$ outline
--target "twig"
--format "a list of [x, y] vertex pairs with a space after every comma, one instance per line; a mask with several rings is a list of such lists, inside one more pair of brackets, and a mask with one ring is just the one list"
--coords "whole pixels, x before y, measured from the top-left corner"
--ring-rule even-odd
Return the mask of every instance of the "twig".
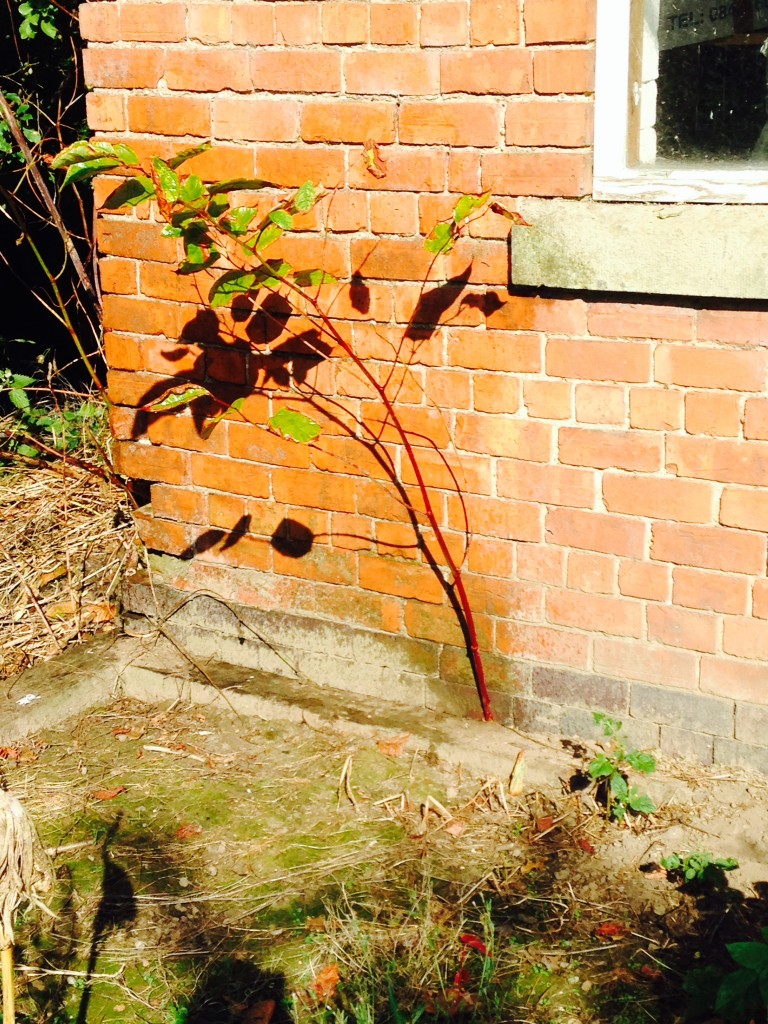
[[10, 553], [1, 540], [0, 542], [0, 552], [7, 561], [11, 569], [20, 581], [29, 598], [39, 615], [46, 629], [59, 651], [63, 651], [63, 646], [56, 635], [38, 599], [33, 590], [21, 572], [16, 565]]
[[353, 805], [356, 810], [359, 810], [359, 804], [352, 789], [351, 780], [352, 755], [350, 754], [345, 761], [338, 784], [338, 792], [337, 809], [341, 807], [342, 795], [346, 796]]

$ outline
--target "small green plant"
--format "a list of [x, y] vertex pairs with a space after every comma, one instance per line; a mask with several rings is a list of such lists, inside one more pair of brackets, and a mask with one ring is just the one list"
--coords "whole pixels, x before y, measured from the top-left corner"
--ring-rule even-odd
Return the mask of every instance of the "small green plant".
[[97, 430], [104, 417], [104, 408], [100, 403], [79, 397], [76, 403], [68, 405], [53, 399], [46, 388], [46, 398], [39, 397], [40, 382], [32, 376], [15, 373], [7, 368], [0, 370], [0, 395], [6, 395], [14, 414], [7, 417], [0, 428], [0, 448], [28, 458], [37, 458], [43, 453], [70, 453], [82, 444], [85, 432]]
[[692, 971], [685, 978], [683, 989], [691, 997], [687, 1015], [694, 1016], [714, 1011], [717, 1016], [734, 1024], [755, 1021], [765, 1021], [768, 1004], [768, 926], [761, 929], [761, 940], [731, 943], [725, 947], [738, 968], [724, 975], [718, 970], [710, 966]]
[[606, 749], [595, 757], [588, 766], [589, 776], [598, 783], [600, 789], [605, 795], [606, 817], [621, 822], [626, 818], [628, 812], [646, 815], [651, 814], [656, 808], [651, 798], [630, 784], [627, 777], [627, 768], [645, 775], [653, 773], [656, 768], [656, 760], [651, 753], [627, 747], [627, 740], [621, 731], [623, 723], [603, 713], [594, 713], [593, 717], [596, 724], [602, 728], [603, 734], [609, 742]]
[[696, 883], [706, 885], [722, 885], [724, 878], [724, 872], [738, 868], [738, 861], [734, 858], [716, 858], [706, 852], [695, 851], [687, 854], [673, 853], [661, 859], [661, 864], [671, 876], [680, 880], [685, 884]]

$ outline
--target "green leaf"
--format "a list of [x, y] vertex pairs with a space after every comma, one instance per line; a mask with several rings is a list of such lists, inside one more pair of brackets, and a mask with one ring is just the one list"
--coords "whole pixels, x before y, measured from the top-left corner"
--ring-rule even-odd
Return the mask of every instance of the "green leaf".
[[173, 157], [168, 160], [167, 164], [170, 169], [175, 169], [188, 160], [210, 149], [212, 144], [208, 141], [195, 146], [181, 151]]
[[192, 174], [184, 178], [180, 185], [179, 194], [179, 198], [186, 203], [193, 203], [204, 197], [206, 192], [204, 184], [199, 176]]
[[615, 764], [604, 754], [600, 754], [592, 760], [588, 768], [588, 771], [591, 778], [595, 779], [609, 776], [616, 771]]
[[12, 386], [16, 388], [25, 388], [35, 384], [35, 378], [31, 376], [19, 374], [11, 374], [11, 380]]
[[258, 274], [254, 271], [245, 272], [237, 270], [232, 270], [224, 273], [213, 284], [209, 292], [208, 301], [213, 309], [219, 308], [228, 304], [236, 295], [249, 293], [258, 289], [260, 285]]
[[656, 805], [650, 797], [644, 794], [638, 793], [634, 788], [630, 790], [627, 802], [632, 810], [639, 814], [650, 815], [656, 810]]
[[661, 866], [668, 871], [675, 871], [680, 869], [682, 865], [682, 859], [676, 854], [671, 854], [661, 859]]
[[56, 170], [63, 169], [81, 161], [89, 159], [96, 155], [88, 142], [80, 141], [70, 145], [59, 152], [53, 159], [50, 166]]
[[626, 760], [630, 767], [643, 774], [652, 774], [656, 769], [656, 762], [655, 758], [651, 753], [633, 750], [626, 754]]
[[127, 145], [122, 143], [118, 143], [113, 147], [115, 155], [121, 159], [123, 163], [129, 166], [135, 166], [139, 164], [138, 156], [132, 148]]
[[768, 970], [768, 945], [762, 942], [739, 942], [728, 944], [726, 947], [733, 960], [740, 966], [756, 972]]
[[167, 392], [160, 398], [149, 403], [142, 408], [146, 411], [157, 412], [166, 411], [189, 405], [198, 398], [209, 395], [208, 390], [201, 386], [193, 386], [185, 387], [183, 390], [173, 389]]
[[609, 779], [609, 784], [612, 796], [617, 800], [622, 802], [626, 801], [630, 794], [628, 784], [626, 780], [620, 772], [614, 772]]
[[25, 411], [30, 409], [30, 399], [26, 392], [23, 388], [11, 388], [8, 392], [8, 396], [10, 401], [17, 409]]
[[245, 396], [234, 400], [230, 405], [225, 408], [215, 416], [206, 421], [201, 432], [201, 436], [204, 440], [210, 437], [215, 427], [230, 411], [234, 410], [240, 412], [245, 401]]
[[230, 210], [226, 218], [226, 222], [229, 229], [233, 234], [242, 234], [246, 232], [258, 211], [252, 207], [237, 207]]
[[726, 976], [720, 984], [715, 1002], [715, 1012], [733, 1020], [749, 1020], [759, 1015], [761, 999], [757, 975], [748, 970], [737, 970]]
[[284, 230], [291, 230], [293, 226], [293, 218], [285, 209], [279, 208], [269, 212], [269, 220]]
[[40, 451], [37, 449], [24, 443], [20, 443], [15, 450], [20, 456], [28, 458], [35, 458], [40, 455]]
[[325, 284], [329, 284], [338, 283], [338, 279], [333, 274], [319, 269], [296, 272], [293, 276], [293, 280], [301, 288], [316, 287]]
[[104, 209], [117, 209], [125, 205], [135, 207], [155, 196], [155, 187], [151, 179], [143, 175], [138, 175], [117, 187], [107, 198], [104, 203]]
[[444, 254], [448, 253], [452, 250], [455, 243], [455, 228], [453, 224], [449, 222], [440, 222], [434, 226], [425, 240], [424, 245], [427, 250], [435, 254]]
[[277, 188], [281, 186], [263, 179], [255, 178], [234, 178], [228, 179], [209, 185], [208, 190], [210, 195], [214, 195], [234, 191], [246, 191], [259, 190], [265, 188]]
[[268, 419], [269, 425], [284, 437], [302, 443], [309, 443], [317, 438], [321, 432], [321, 426], [310, 418], [299, 412], [283, 407], [279, 412]]
[[186, 252], [186, 259], [189, 264], [198, 268], [205, 263], [207, 257], [204, 249], [195, 243], [189, 243], [185, 246]]
[[271, 223], [260, 231], [255, 240], [254, 245], [256, 251], [262, 251], [271, 245], [283, 235], [283, 229], [275, 224]]
[[301, 185], [293, 197], [291, 205], [294, 211], [300, 213], [305, 213], [310, 211], [314, 206], [319, 198], [320, 192], [319, 187], [315, 185], [312, 181], [307, 181]]
[[161, 237], [170, 238], [177, 238], [182, 237], [184, 233], [182, 228], [171, 224], [165, 224], [161, 230]]
[[723, 871], [729, 871], [737, 869], [739, 866], [738, 860], [734, 858], [718, 858], [713, 861], [713, 865]]
[[454, 208], [453, 215], [453, 219], [456, 225], [458, 225], [474, 212], [478, 209], [486, 205], [492, 192], [488, 191], [480, 196], [466, 195], [462, 196], [457, 202]]
[[176, 270], [176, 274], [183, 275], [193, 274], [208, 269], [216, 264], [220, 257], [220, 253], [215, 250], [211, 250], [201, 263], [195, 263], [185, 259]]
[[100, 157], [85, 161], [69, 167], [61, 187], [63, 188], [70, 184], [93, 177], [102, 172], [117, 167], [121, 165], [121, 161], [114, 157]]
[[155, 156], [152, 161], [160, 186], [166, 199], [170, 203], [174, 203], [179, 200], [180, 190], [180, 181], [179, 177], [171, 167], [163, 160]]

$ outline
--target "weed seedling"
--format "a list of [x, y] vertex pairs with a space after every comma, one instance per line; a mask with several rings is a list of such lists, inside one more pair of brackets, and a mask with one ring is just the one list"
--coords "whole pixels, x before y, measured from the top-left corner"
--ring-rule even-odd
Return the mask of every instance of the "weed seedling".
[[627, 747], [627, 741], [621, 731], [622, 722], [602, 713], [595, 713], [593, 717], [596, 724], [600, 726], [608, 742], [607, 748], [593, 759], [588, 766], [589, 776], [598, 783], [599, 788], [605, 793], [606, 817], [620, 822], [625, 819], [628, 812], [647, 815], [655, 811], [655, 805], [649, 796], [641, 793], [629, 783], [626, 772], [628, 768], [648, 776], [656, 770], [655, 756], [647, 752]]
[[711, 966], [691, 971], [685, 978], [684, 989], [691, 999], [687, 1015], [692, 1016], [714, 1009], [715, 1014], [724, 1020], [733, 1022], [765, 1020], [768, 1003], [768, 927], [763, 927], [761, 940], [731, 943], [726, 948], [737, 968], [724, 975], [717, 969]]
[[678, 880], [684, 885], [708, 885], [714, 887], [722, 887], [725, 882], [725, 872], [738, 868], [738, 861], [734, 858], [716, 858], [706, 852], [691, 852], [687, 854], [674, 853], [661, 859], [661, 865], [674, 880]]

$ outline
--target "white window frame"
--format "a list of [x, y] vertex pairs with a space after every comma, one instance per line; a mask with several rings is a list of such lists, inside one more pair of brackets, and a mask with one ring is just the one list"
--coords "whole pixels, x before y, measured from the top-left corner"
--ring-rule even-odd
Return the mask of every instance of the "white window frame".
[[631, 0], [597, 0], [594, 172], [593, 198], [602, 200], [665, 202], [742, 203], [768, 204], [768, 167], [751, 168], [745, 162], [727, 169], [693, 165], [673, 169], [629, 166], [627, 157], [629, 134], [630, 104], [637, 101], [637, 96], [631, 96], [630, 67]]

